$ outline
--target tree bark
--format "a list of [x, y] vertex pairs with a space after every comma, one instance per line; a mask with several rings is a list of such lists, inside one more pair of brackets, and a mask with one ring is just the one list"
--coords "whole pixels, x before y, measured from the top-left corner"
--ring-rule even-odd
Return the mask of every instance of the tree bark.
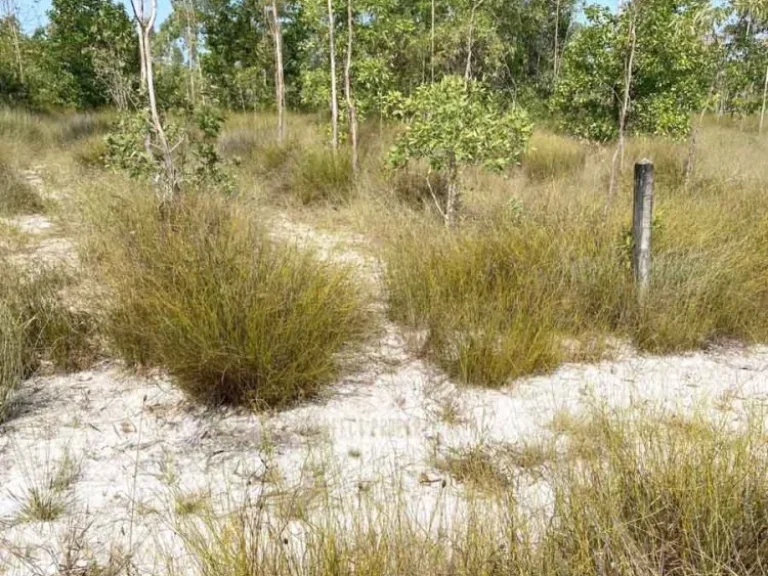
[[459, 216], [461, 209], [461, 196], [459, 182], [458, 171], [455, 160], [453, 158], [449, 161], [448, 170], [448, 174], [446, 206], [444, 215], [446, 227], [454, 229], [457, 225]]
[[332, 129], [332, 141], [331, 141], [333, 152], [336, 153], [338, 149], [339, 138], [338, 129], [338, 103], [337, 88], [336, 67], [334, 17], [332, 0], [327, 0], [328, 12], [329, 41], [330, 61], [331, 101], [330, 101]]
[[358, 130], [356, 109], [352, 95], [351, 82], [352, 51], [353, 49], [353, 19], [352, 0], [347, 0], [347, 13], [348, 39], [344, 79], [345, 81], [345, 92], [348, 114], [351, 150], [351, 158], [353, 171], [356, 175], [358, 171]]
[[277, 2], [277, 0], [271, 0], [271, 20], [270, 24], [272, 29], [275, 49], [275, 79], [276, 101], [278, 119], [277, 136], [278, 143], [283, 144], [285, 137], [285, 93], [284, 70], [282, 44], [282, 33]]
[[622, 106], [619, 118], [619, 130], [617, 147], [612, 160], [612, 166], [609, 189], [609, 199], [615, 195], [623, 168], [626, 119], [630, 105], [630, 93], [633, 74], [634, 61], [636, 48], [636, 40], [635, 17], [633, 12], [630, 21], [630, 51], [626, 68], [624, 92]]
[[766, 109], [766, 100], [768, 97], [768, 68], [767, 66], [765, 76], [762, 103], [761, 113], [759, 127], [759, 134], [762, 134], [763, 128]]
[[470, 17], [467, 45], [467, 57], [465, 69], [465, 81], [468, 82], [472, 79], [472, 74], [471, 70], [472, 64], [473, 37], [475, 17], [477, 9], [482, 5], [485, 0], [479, 0], [473, 4]]
[[198, 42], [197, 35], [197, 24], [194, 6], [191, 0], [184, 0], [185, 26], [185, 40], [187, 45], [189, 94], [190, 100], [193, 106], [197, 106], [198, 94], [198, 88], [196, 84], [196, 75], [198, 74], [197, 51], [197, 46]]
[[166, 181], [161, 199], [164, 204], [171, 200], [178, 190], [178, 183], [171, 149], [160, 118], [157, 105], [154, 81], [151, 45], [151, 34], [154, 28], [157, 11], [157, 0], [151, 0], [150, 14], [145, 19], [144, 10], [144, 0], [130, 0], [140, 32], [140, 55], [146, 75], [146, 88], [149, 104], [151, 125], [158, 141], [164, 164]]

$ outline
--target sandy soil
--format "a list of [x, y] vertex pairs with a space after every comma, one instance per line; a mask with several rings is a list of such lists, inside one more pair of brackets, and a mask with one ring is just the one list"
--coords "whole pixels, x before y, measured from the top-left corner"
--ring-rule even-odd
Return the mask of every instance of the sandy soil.
[[[13, 415], [0, 432], [0, 574], [56, 574], [95, 558], [102, 562], [130, 551], [136, 574], [157, 574], [160, 550], [184, 565], [183, 548], [168, 519], [182, 502], [203, 494], [217, 510], [225, 510], [261, 493], [284, 494], [299, 486], [309, 490], [320, 472], [326, 489], [342, 497], [364, 492], [383, 498], [397, 490], [411, 504], [415, 514], [426, 516], [447, 493], [457, 496], [461, 489], [433, 466], [435, 454], [448, 448], [487, 442], [521, 443], [548, 434], [548, 423], [563, 410], [574, 414], [598, 402], [617, 407], [659, 406], [687, 412], [695, 407], [721, 411], [738, 409], [741, 404], [768, 401], [768, 348], [734, 349], [670, 357], [629, 356], [593, 365], [567, 365], [552, 374], [520, 380], [498, 391], [458, 387], [410, 353], [399, 328], [385, 321], [379, 340], [372, 344], [363, 369], [343, 377], [324, 399], [279, 413], [258, 415], [234, 409], [204, 409], [189, 402], [163, 374], [132, 375], [113, 363], [79, 374], [35, 378], [24, 383], [17, 393]], [[376, 287], [381, 265], [357, 248], [365, 239], [337, 237], [278, 218], [274, 226], [274, 236], [317, 248], [322, 256], [354, 266]], [[32, 521], [23, 514], [32, 490], [49, 491], [52, 483], [60, 485], [63, 513], [51, 522]], [[288, 518], [285, 537], [301, 538], [295, 522]], [[65, 549], [79, 549], [78, 557], [66, 558]]]

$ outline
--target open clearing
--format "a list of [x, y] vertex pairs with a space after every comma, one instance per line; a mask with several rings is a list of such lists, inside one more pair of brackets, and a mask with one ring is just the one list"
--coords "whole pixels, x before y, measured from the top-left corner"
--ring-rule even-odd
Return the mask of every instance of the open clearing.
[[[155, 574], [170, 562], [183, 574], [191, 562], [172, 518], [207, 507], [222, 513], [264, 496], [274, 503], [286, 540], [301, 548], [311, 510], [320, 504], [352, 509], [363, 498], [379, 501], [400, 498], [418, 521], [427, 523], [437, 512], [448, 529], [454, 516], [445, 512], [462, 506], [463, 486], [438, 464], [443, 455], [482, 446], [522, 447], [554, 436], [552, 422], [566, 415], [577, 416], [597, 406], [639, 411], [653, 405], [681, 415], [698, 411], [736, 419], [746, 408], [768, 402], [768, 347], [726, 348], [675, 356], [649, 356], [626, 351], [614, 360], [588, 364], [568, 364], [548, 375], [523, 378], [497, 390], [458, 386], [415, 355], [397, 326], [384, 319], [378, 336], [367, 347], [363, 364], [340, 379], [322, 398], [285, 411], [256, 414], [246, 409], [202, 407], [190, 400], [162, 372], [134, 373], [111, 361], [89, 370], [69, 375], [38, 376], [24, 382], [14, 395], [10, 417], [0, 430], [0, 535], [0, 564], [8, 575], [72, 573], [95, 562], [130, 566], [133, 574]], [[358, 249], [365, 239], [320, 232], [281, 215], [273, 219], [272, 234], [296, 244], [318, 248], [323, 258], [346, 262], [380, 292], [379, 263]], [[534, 510], [551, 505], [546, 485], [534, 480], [516, 485], [522, 506]], [[15, 222], [24, 234], [54, 233], [56, 224], [41, 217]], [[55, 516], [39, 519], [28, 511], [32, 497], [56, 503]], [[25, 253], [27, 259], [50, 258], [50, 241], [66, 247], [67, 239], [51, 237]], [[64, 261], [73, 262], [71, 254], [63, 253]]]

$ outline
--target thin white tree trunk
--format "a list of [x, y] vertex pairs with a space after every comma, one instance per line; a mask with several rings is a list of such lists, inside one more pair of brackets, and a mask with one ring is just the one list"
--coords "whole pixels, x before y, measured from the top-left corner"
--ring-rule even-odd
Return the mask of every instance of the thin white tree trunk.
[[619, 119], [619, 125], [618, 144], [612, 160], [612, 165], [609, 189], [609, 195], [611, 198], [615, 195], [623, 168], [624, 151], [625, 143], [625, 131], [627, 114], [631, 103], [630, 98], [631, 82], [632, 84], [634, 62], [636, 47], [635, 15], [633, 13], [630, 20], [630, 51], [626, 68], [624, 92], [622, 106]]
[[189, 94], [189, 99], [194, 108], [197, 104], [196, 68], [197, 52], [196, 48], [197, 42], [197, 38], [196, 23], [193, 19], [193, 7], [190, 0], [184, 0], [185, 31], [185, 39], [187, 46], [187, 59]]
[[334, 153], [338, 150], [339, 137], [338, 128], [338, 103], [337, 88], [336, 67], [334, 18], [333, 5], [332, 0], [327, 0], [328, 12], [329, 41], [330, 61], [331, 100], [330, 104], [332, 119], [332, 140], [331, 142]]
[[278, 119], [277, 138], [279, 143], [283, 143], [285, 138], [285, 94], [284, 71], [282, 44], [282, 33], [277, 4], [277, 0], [272, 0], [271, 5], [271, 26], [273, 35], [275, 50], [275, 79], [276, 103]]
[[144, 33], [141, 25], [137, 19], [136, 25], [139, 43], [140, 63], [140, 86], [142, 91], [146, 90], [147, 84], [146, 61], [144, 55], [147, 52], [144, 44]]
[[151, 42], [151, 34], [154, 28], [157, 11], [157, 0], [151, 0], [150, 14], [145, 18], [144, 13], [144, 0], [131, 0], [135, 17], [140, 30], [140, 54], [146, 74], [146, 87], [149, 104], [151, 124], [157, 139], [162, 156], [166, 174], [166, 183], [162, 199], [164, 203], [170, 200], [177, 193], [178, 186], [171, 148], [162, 125], [157, 105], [154, 81]]
[[345, 92], [347, 107], [348, 108], [352, 166], [354, 174], [358, 172], [358, 130], [356, 110], [352, 94], [351, 83], [352, 52], [353, 48], [353, 19], [352, 0], [347, 0], [347, 13], [348, 39], [344, 79], [345, 81]]
[[472, 66], [473, 37], [474, 29], [475, 15], [477, 10], [484, 1], [485, 0], [479, 0], [478, 2], [474, 3], [471, 12], [469, 24], [467, 44], [467, 57], [465, 69], [465, 81], [468, 82], [472, 79], [472, 74], [471, 70]]
[[763, 128], [766, 109], [766, 100], [768, 97], [768, 68], [767, 66], [765, 76], [762, 103], [761, 113], [759, 127], [759, 134], [762, 134]]

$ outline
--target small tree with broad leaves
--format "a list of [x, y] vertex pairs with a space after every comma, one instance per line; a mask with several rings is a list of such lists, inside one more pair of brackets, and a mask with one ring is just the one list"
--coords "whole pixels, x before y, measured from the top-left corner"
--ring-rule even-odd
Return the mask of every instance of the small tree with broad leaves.
[[441, 202], [431, 187], [429, 176], [427, 182], [435, 204], [448, 227], [453, 227], [457, 221], [461, 198], [460, 173], [464, 166], [477, 165], [498, 171], [518, 162], [525, 150], [532, 131], [532, 126], [525, 111], [518, 107], [505, 108], [482, 83], [450, 75], [438, 83], [420, 86], [408, 99], [395, 95], [391, 107], [406, 123], [406, 128], [397, 141], [389, 156], [390, 163], [396, 167], [404, 167], [411, 159], [424, 159], [428, 164], [431, 172], [440, 172], [448, 186], [445, 202]]

